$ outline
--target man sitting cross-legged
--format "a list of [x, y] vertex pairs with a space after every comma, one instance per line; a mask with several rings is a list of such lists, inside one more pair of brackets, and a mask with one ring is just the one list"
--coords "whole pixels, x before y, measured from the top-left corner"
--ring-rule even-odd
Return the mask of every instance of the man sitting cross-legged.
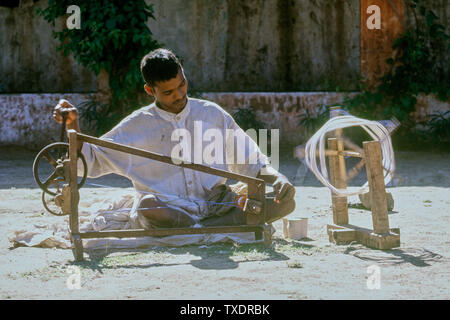
[[[146, 93], [154, 97], [155, 102], [131, 113], [101, 138], [118, 143], [165, 155], [188, 162], [197, 163], [232, 172], [262, 179], [273, 186], [274, 193], [266, 199], [266, 222], [270, 223], [287, 215], [295, 209], [294, 195], [296, 190], [286, 177], [270, 166], [267, 158], [252, 139], [239, 127], [231, 116], [217, 104], [204, 100], [190, 98], [187, 94], [188, 83], [182, 67], [175, 55], [167, 49], [158, 49], [143, 57], [141, 64], [141, 72], [145, 82], [144, 88]], [[227, 200], [221, 207], [209, 200], [212, 192], [223, 191], [219, 199], [233, 199], [233, 195], [228, 187], [219, 188], [227, 183], [225, 178], [140, 157], [79, 141], [78, 148], [87, 160], [88, 177], [94, 178], [111, 173], [121, 175], [131, 180], [137, 193], [136, 199], [130, 215], [131, 225], [136, 228], [153, 228], [188, 227], [199, 223], [205, 226], [218, 226], [241, 225], [247, 222], [242, 208]], [[57, 122], [62, 123], [61, 112], [68, 112], [66, 123], [67, 129], [74, 129], [80, 133], [77, 109], [64, 99], [54, 108], [53, 117]], [[235, 156], [240, 157], [245, 161], [238, 161]], [[83, 171], [79, 165], [79, 175]]]

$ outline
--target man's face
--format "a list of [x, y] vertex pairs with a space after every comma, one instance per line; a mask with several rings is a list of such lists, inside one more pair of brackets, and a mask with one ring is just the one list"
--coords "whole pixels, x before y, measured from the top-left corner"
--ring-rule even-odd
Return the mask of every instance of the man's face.
[[154, 86], [150, 87], [147, 85], [145, 85], [145, 89], [147, 93], [155, 97], [157, 101], [163, 108], [165, 110], [172, 113], [178, 113], [183, 110], [187, 102], [187, 89], [188, 87], [186, 78], [185, 78], [183, 70], [180, 70], [175, 78], [173, 78], [167, 81], [157, 82]]

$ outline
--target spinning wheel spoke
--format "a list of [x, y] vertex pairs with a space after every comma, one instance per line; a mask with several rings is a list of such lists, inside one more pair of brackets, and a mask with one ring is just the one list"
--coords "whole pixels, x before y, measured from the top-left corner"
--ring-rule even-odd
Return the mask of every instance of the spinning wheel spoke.
[[52, 156], [49, 152], [50, 151], [47, 151], [42, 154], [42, 155], [52, 166], [52, 167], [56, 168], [57, 164], [57, 162]]
[[[36, 182], [41, 189], [45, 192], [55, 196], [58, 194], [48, 189], [51, 184], [57, 183], [57, 189], [60, 193], [59, 182], [66, 181], [64, 174], [64, 161], [68, 159], [68, 152], [69, 144], [65, 143], [57, 142], [59, 143], [54, 143], [47, 146], [39, 152], [34, 161], [33, 166], [33, 174]], [[53, 173], [44, 180], [40, 177], [39, 170], [39, 166], [43, 157], [51, 164], [54, 169]], [[78, 188], [81, 188], [86, 180], [87, 176], [87, 166], [86, 161], [84, 157], [80, 151], [78, 154], [78, 158], [82, 160], [83, 166], [83, 175], [80, 182], [78, 184]], [[54, 158], [55, 153], [59, 154], [58, 158]]]
[[343, 142], [346, 147], [355, 151], [362, 155], [362, 158], [364, 154], [364, 150], [356, 144], [347, 138], [343, 137]]
[[365, 160], [364, 158], [360, 160], [352, 169], [347, 172], [347, 180], [350, 180], [354, 178], [362, 168], [365, 164]]
[[352, 151], [343, 150], [339, 155], [352, 157], [363, 158], [363, 155], [362, 154], [358, 152]]
[[387, 174], [391, 174], [394, 172], [392, 172], [387, 168], [383, 165], [382, 166], [383, 170], [385, 170]]
[[43, 184], [47, 187], [52, 184], [53, 184], [55, 178], [59, 177], [59, 174], [56, 169], [43, 183]]
[[[348, 181], [354, 178], [364, 166], [365, 164], [365, 160], [363, 157], [354, 167], [347, 172], [347, 179]], [[383, 168], [386, 172], [390, 173], [389, 169], [383, 166]]]

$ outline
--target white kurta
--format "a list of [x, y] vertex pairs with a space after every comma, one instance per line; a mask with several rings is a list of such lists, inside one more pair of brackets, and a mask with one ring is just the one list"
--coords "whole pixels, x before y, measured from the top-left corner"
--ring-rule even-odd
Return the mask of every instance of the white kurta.
[[[240, 174], [256, 177], [262, 166], [269, 163], [267, 158], [260, 150], [255, 142], [240, 128], [229, 114], [215, 103], [203, 100], [189, 98], [186, 107], [178, 114], [169, 113], [157, 107], [154, 103], [137, 110], [125, 118], [110, 131], [99, 138], [114, 142], [185, 160]], [[89, 179], [112, 173], [126, 177], [131, 180], [136, 191], [136, 197], [130, 216], [132, 224], [137, 228], [141, 227], [137, 221], [137, 208], [141, 199], [148, 195], [155, 195], [168, 206], [185, 211], [198, 221], [208, 216], [207, 208], [205, 200], [206, 192], [218, 184], [224, 184], [227, 179], [221, 177], [144, 158], [83, 142], [82, 153], [86, 159]], [[78, 175], [82, 174], [81, 160], [78, 164]]]

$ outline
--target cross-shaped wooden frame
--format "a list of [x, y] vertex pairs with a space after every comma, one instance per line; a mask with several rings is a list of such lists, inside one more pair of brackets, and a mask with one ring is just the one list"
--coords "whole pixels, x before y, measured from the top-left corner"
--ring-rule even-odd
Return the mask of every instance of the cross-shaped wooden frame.
[[[400, 230], [397, 228], [389, 228], [389, 222], [388, 211], [386, 194], [382, 162], [382, 153], [380, 141], [368, 141], [363, 143], [363, 151], [360, 157], [364, 160], [359, 163], [365, 163], [370, 195], [373, 227], [373, 230], [359, 227], [349, 224], [347, 196], [337, 196], [332, 191], [332, 200], [333, 224], [327, 225], [327, 231], [330, 242], [334, 242], [340, 244], [350, 243], [355, 241], [376, 249], [390, 249], [400, 246]], [[346, 174], [345, 161], [344, 157], [347, 153], [343, 149], [344, 141], [338, 134], [338, 137], [328, 139], [328, 147], [331, 152], [328, 155], [329, 159], [330, 183], [339, 189], [346, 189], [348, 175]]]

